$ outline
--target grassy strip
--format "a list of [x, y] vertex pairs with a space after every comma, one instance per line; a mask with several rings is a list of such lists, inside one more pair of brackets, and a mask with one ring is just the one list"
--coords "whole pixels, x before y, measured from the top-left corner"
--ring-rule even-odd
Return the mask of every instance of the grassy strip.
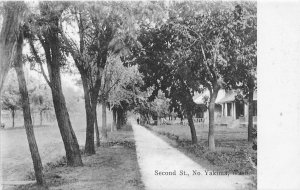
[[[110, 133], [108, 142], [103, 142], [100, 147], [97, 147], [95, 155], [89, 156], [82, 154], [82, 157], [84, 165], [83, 167], [67, 167], [65, 157], [62, 158], [54, 162], [48, 163], [44, 166], [44, 171], [47, 184], [52, 189], [92, 189], [125, 189], [132, 190], [130, 189], [143, 190], [144, 186], [141, 177], [140, 170], [138, 165], [134, 141], [132, 131], [127, 126], [124, 130], [112, 132]], [[27, 190], [32, 189], [40, 189], [34, 185], [24, 185], [16, 188], [17, 189]], [[27, 179], [34, 180], [35, 177], [33, 172], [29, 172]]]

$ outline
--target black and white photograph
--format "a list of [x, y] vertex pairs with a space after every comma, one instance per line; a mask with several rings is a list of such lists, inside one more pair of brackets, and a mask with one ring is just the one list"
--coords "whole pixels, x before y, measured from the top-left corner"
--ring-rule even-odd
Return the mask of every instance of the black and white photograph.
[[[143, 1], [0, 1], [0, 179], [0, 189], [7, 190], [202, 190], [240, 190], [277, 189], [264, 182], [280, 180], [272, 177], [268, 178], [266, 172], [284, 173], [284, 170], [259, 169], [258, 166], [269, 166], [263, 160], [279, 160], [287, 155], [288, 148], [282, 149], [286, 137], [293, 140], [291, 136], [274, 134], [273, 148], [260, 148], [261, 144], [270, 145], [269, 138], [263, 138], [267, 130], [275, 132], [277, 124], [265, 121], [272, 112], [265, 111], [265, 107], [277, 112], [272, 116], [282, 129], [282, 120], [289, 112], [279, 106], [286, 101], [286, 105], [293, 100], [296, 107], [300, 102], [299, 91], [291, 101], [288, 97], [274, 98], [288, 91], [279, 88], [284, 82], [274, 76], [278, 89], [263, 88], [265, 78], [271, 79], [272, 71], [264, 70], [267, 64], [273, 64], [280, 71], [274, 62], [263, 63], [264, 51], [258, 48], [258, 36], [261, 27], [257, 28], [260, 13], [270, 13], [258, 10], [258, 1], [189, 1], [183, 0]], [[299, 183], [293, 182], [297, 177], [293, 175], [287, 185], [278, 185], [278, 189], [300, 189]], [[268, 97], [273, 105], [266, 104], [264, 89], [277, 95]], [[285, 73], [290, 79], [295, 74], [286, 74], [298, 67], [286, 66]], [[274, 151], [261, 159], [259, 150], [267, 154], [266, 150]], [[296, 113], [287, 115], [297, 117], [300, 125], [299, 106]], [[291, 174], [300, 172], [298, 163]], [[290, 134], [298, 130], [291, 125]], [[299, 147], [292, 152], [300, 156]], [[297, 18], [286, 23], [295, 23]], [[269, 7], [270, 2], [261, 7]], [[297, 26], [300, 35], [300, 22]]]

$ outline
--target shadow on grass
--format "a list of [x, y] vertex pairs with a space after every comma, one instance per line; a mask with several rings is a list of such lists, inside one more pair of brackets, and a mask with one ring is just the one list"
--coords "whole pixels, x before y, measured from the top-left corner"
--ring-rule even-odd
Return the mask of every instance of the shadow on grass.
[[[96, 147], [96, 154], [89, 156], [83, 154], [84, 150], [81, 150], [84, 167], [67, 167], [65, 156], [55, 162], [48, 163], [44, 167], [44, 172], [47, 184], [52, 189], [76, 189], [81, 190], [106, 189], [143, 190], [144, 186], [141, 180], [140, 170], [138, 165], [133, 134], [131, 127], [128, 126], [121, 130], [110, 132], [109, 135], [108, 141], [101, 143], [100, 147]], [[26, 190], [39, 188], [35, 185], [18, 186], [16, 189], [22, 189]], [[27, 178], [34, 181], [34, 172], [29, 173]]]

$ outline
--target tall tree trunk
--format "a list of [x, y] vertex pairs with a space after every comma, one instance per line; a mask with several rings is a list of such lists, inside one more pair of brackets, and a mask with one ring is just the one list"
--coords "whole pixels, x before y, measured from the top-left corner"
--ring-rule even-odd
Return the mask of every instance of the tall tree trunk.
[[249, 86], [248, 84], [249, 92], [249, 100], [248, 117], [248, 141], [251, 142], [253, 141], [253, 134], [252, 136], [253, 128], [253, 113], [254, 109], [253, 102], [254, 86], [253, 84], [252, 86], [252, 82]]
[[95, 124], [96, 138], [96, 144], [99, 148], [100, 144], [100, 140], [99, 129], [97, 115], [97, 109], [96, 109], [94, 114], [95, 116]]
[[61, 64], [59, 58], [60, 57], [59, 42], [57, 35], [51, 34], [49, 38], [49, 44], [51, 52], [51, 56], [52, 60], [47, 59], [47, 65], [50, 79], [52, 96], [54, 108], [58, 124], [61, 135], [63, 140], [66, 153], [67, 163], [70, 166], [81, 166], [83, 165], [82, 161], [78, 142], [75, 134], [72, 127], [69, 115], [66, 104], [65, 98], [63, 94], [62, 86], [61, 82], [60, 69]]
[[103, 98], [102, 103], [102, 123], [101, 132], [101, 136], [103, 141], [107, 141], [107, 121], [105, 120], [107, 120], [106, 116], [107, 118], [106, 109], [106, 102], [105, 98]]
[[40, 126], [42, 126], [43, 122], [43, 111], [40, 111]]
[[59, 67], [52, 67], [50, 73], [52, 76], [52, 91], [53, 103], [56, 116], [61, 135], [63, 140], [66, 152], [67, 162], [68, 165], [73, 166], [83, 166], [79, 147], [78, 142], [72, 127], [65, 100], [62, 90], [60, 74], [60, 70]]
[[215, 129], [214, 119], [215, 103], [218, 94], [219, 88], [220, 90], [219, 86], [215, 85], [212, 92], [210, 92], [209, 112], [209, 129], [208, 138], [209, 150], [211, 151], [215, 151], [215, 139], [214, 135]]
[[12, 115], [12, 128], [16, 127], [15, 126], [15, 109], [12, 109], [11, 113]]
[[90, 95], [87, 75], [86, 77], [84, 73], [81, 73], [81, 77], [83, 85], [84, 93], [85, 104], [86, 116], [86, 136], [85, 149], [85, 153], [89, 155], [95, 154], [94, 137], [94, 113], [92, 107], [92, 100]]
[[114, 109], [112, 109], [113, 115], [113, 119], [112, 130], [115, 131], [116, 129], [116, 121], [117, 117], [116, 119], [117, 115], [116, 110]]
[[215, 102], [210, 101], [209, 106], [209, 132], [208, 136], [209, 150], [211, 151], [215, 151], [215, 145], [214, 130], [215, 132], [214, 127], [215, 129], [214, 122], [214, 112]]
[[[42, 69], [42, 73], [46, 81], [49, 85], [51, 89], [52, 96], [54, 108], [59, 129], [61, 134], [65, 149], [66, 153], [67, 163], [70, 166], [83, 166], [78, 142], [75, 134], [72, 127], [69, 115], [67, 108], [65, 99], [62, 88], [60, 72], [60, 68], [62, 65], [60, 41], [59, 36], [59, 32], [57, 29], [59, 25], [60, 13], [62, 12], [56, 11], [54, 15], [52, 9], [51, 11], [51, 6], [40, 6], [41, 16], [51, 15], [52, 19], [52, 23], [47, 30], [42, 33], [38, 37], [42, 46], [44, 50], [47, 66], [49, 77], [48, 79]], [[43, 63], [36, 53], [34, 53], [36, 61], [41, 64]], [[31, 48], [35, 47], [34, 46], [31, 39]]]
[[39, 185], [45, 186], [45, 182], [43, 174], [43, 168], [41, 159], [39, 153], [38, 148], [35, 137], [31, 118], [29, 99], [26, 81], [22, 64], [22, 56], [23, 38], [21, 34], [19, 41], [18, 39], [17, 52], [17, 57], [15, 63], [15, 72], [16, 70], [19, 86], [19, 90], [21, 95], [23, 112], [24, 122], [27, 138], [31, 155], [33, 162], [34, 169], [37, 182], [38, 186]]
[[34, 109], [31, 116], [32, 116], [32, 123], [34, 127], [35, 124], [35, 116]]
[[196, 144], [197, 142], [197, 137], [195, 128], [193, 119], [193, 115], [191, 110], [188, 110], [187, 113], [187, 117], [191, 133], [192, 140], [192, 144]]
[[121, 108], [117, 108], [116, 112], [117, 114], [117, 123], [116, 124], [117, 130], [121, 129], [122, 123], [121, 125], [122, 121], [122, 112]]
[[0, 100], [0, 127], [2, 127], [2, 105]]
[[24, 2], [19, 2], [7, 1], [9, 2], [4, 2], [4, 11], [1, 30], [0, 37], [0, 92], [0, 96], [1, 96], [3, 85], [8, 72], [14, 57], [14, 53], [16, 48], [18, 36], [19, 36], [19, 28], [20, 24], [24, 18], [24, 14], [26, 6], [25, 6]]
[[122, 110], [121, 114], [122, 112], [121, 117], [122, 115], [121, 120], [121, 126], [122, 126], [126, 125], [127, 119], [127, 111], [123, 109]]

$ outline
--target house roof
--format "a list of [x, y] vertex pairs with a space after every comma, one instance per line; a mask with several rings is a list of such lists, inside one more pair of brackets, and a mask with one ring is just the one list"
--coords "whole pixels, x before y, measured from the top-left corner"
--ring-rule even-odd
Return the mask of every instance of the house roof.
[[[218, 101], [215, 102], [219, 104], [223, 103], [235, 101], [235, 96], [237, 95], [237, 91], [236, 91], [230, 90], [232, 91], [228, 91], [226, 92], [224, 97]], [[253, 95], [253, 100], [257, 100], [257, 91], [255, 91]]]
[[200, 94], [197, 94], [199, 95], [195, 95], [193, 98], [193, 101], [197, 104], [203, 104], [204, 102], [204, 95]]
[[226, 92], [224, 97], [215, 103], [220, 103], [231, 102], [235, 100], [235, 95], [236, 97], [237, 93], [233, 91], [230, 91]]
[[[193, 98], [193, 101], [197, 104], [204, 104], [204, 97], [207, 96], [209, 97], [209, 91], [205, 91], [204, 93], [195, 95]], [[225, 90], [221, 89], [218, 94], [216, 101], [217, 102], [225, 96]]]
[[[218, 94], [216, 101], [217, 104], [221, 104], [223, 103], [235, 101], [235, 96], [237, 95], [237, 91], [235, 90], [226, 91], [223, 89], [221, 89]], [[203, 104], [204, 102], [204, 96], [209, 96], [209, 92], [207, 91], [203, 92], [205, 93], [195, 95], [193, 98], [193, 101], [197, 104]], [[257, 91], [255, 91], [253, 95], [253, 100], [257, 100]]]

